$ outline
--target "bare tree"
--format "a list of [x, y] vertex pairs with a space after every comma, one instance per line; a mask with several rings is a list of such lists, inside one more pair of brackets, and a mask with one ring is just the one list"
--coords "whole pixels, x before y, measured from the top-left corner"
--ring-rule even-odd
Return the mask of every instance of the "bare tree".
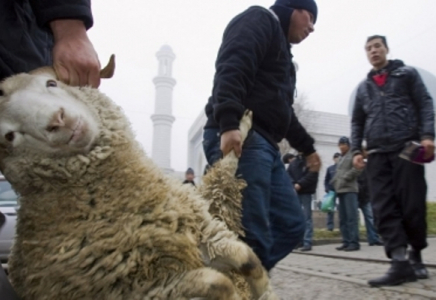
[[[315, 116], [315, 112], [311, 108], [310, 104], [305, 94], [300, 94], [294, 101], [293, 107], [295, 114], [299, 121], [306, 130], [306, 131], [310, 131], [314, 129], [314, 122], [312, 121]], [[279, 148], [282, 155], [289, 152], [292, 152], [293, 150], [286, 139], [284, 139], [278, 144]]]

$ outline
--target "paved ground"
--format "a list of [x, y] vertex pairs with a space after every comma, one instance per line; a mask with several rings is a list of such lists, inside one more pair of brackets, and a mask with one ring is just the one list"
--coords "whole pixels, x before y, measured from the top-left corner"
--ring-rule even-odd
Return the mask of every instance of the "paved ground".
[[[365, 242], [361, 247], [361, 251], [345, 253], [334, 249], [340, 244], [335, 244], [313, 247], [313, 251], [307, 254], [293, 253], [283, 260], [272, 272], [272, 280], [277, 292], [284, 300], [293, 299], [375, 299], [379, 300], [388, 299], [436, 299], [436, 268], [429, 268], [430, 274], [430, 279], [424, 280], [395, 287], [371, 288], [367, 286], [367, 280], [383, 275], [390, 266], [385, 262], [373, 262], [363, 261], [363, 259], [386, 261], [383, 247], [369, 247]], [[423, 253], [425, 261], [436, 265], [436, 239], [429, 239], [430, 246]], [[334, 258], [325, 256], [335, 256]], [[357, 258], [362, 260], [352, 260]], [[315, 256], [315, 254], [324, 256]]]

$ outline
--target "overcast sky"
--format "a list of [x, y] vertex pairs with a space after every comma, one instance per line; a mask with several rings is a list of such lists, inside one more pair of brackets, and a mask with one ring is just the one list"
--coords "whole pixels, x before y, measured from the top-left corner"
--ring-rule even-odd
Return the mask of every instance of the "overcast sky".
[[[152, 80], [157, 74], [158, 61], [155, 55], [163, 44], [171, 46], [176, 56], [173, 66], [173, 76], [177, 81], [173, 95], [173, 114], [177, 120], [173, 123], [171, 167], [177, 171], [184, 171], [187, 167], [187, 137], [189, 128], [203, 109], [211, 91], [216, 56], [225, 27], [234, 16], [253, 5], [268, 7], [274, 2], [269, 0], [192, 0], [188, 1], [172, 0], [92, 0], [92, 6], [95, 24], [89, 33], [103, 65], [112, 53], [116, 54], [117, 67], [114, 78], [103, 82], [101, 90], [122, 106], [131, 121], [138, 140], [142, 143], [147, 154], [151, 156], [152, 124], [150, 117], [154, 113], [155, 90]], [[298, 92], [306, 94], [311, 108], [315, 110], [343, 114], [348, 114], [348, 102], [352, 91], [369, 70], [363, 46], [367, 36], [375, 34], [387, 35], [391, 59], [401, 59], [407, 64], [419, 67], [436, 74], [436, 0], [318, 0], [318, 19], [313, 33], [299, 45], [293, 47], [294, 60], [298, 63], [297, 84]]]

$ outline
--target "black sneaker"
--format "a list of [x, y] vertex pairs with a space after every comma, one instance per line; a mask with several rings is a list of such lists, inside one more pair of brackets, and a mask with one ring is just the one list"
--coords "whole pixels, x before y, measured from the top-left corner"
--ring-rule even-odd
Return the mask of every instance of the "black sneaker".
[[312, 247], [308, 245], [306, 245], [301, 248], [299, 250], [304, 252], [309, 251], [313, 250], [312, 249]]
[[408, 261], [398, 261], [392, 260], [390, 268], [384, 276], [368, 281], [368, 284], [372, 287], [389, 286], [393, 286], [402, 284], [407, 282], [411, 282], [418, 281], [414, 270]]
[[344, 244], [340, 246], [335, 248], [336, 250], [341, 251], [342, 251], [348, 247], [348, 245], [344, 245]]
[[347, 252], [356, 251], [360, 250], [360, 247], [355, 245], [351, 245], [347, 247], [343, 250]]
[[369, 246], [382, 246], [385, 244], [381, 243], [383, 242], [377, 241], [373, 243], [369, 243]]

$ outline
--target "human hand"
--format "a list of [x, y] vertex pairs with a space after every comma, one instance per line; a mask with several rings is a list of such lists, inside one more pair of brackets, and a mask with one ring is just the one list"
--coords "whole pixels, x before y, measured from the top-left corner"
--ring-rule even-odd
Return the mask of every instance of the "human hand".
[[301, 190], [301, 186], [298, 184], [294, 184], [294, 187], [296, 191], [300, 191]]
[[306, 163], [308, 168], [310, 172], [319, 172], [319, 171], [321, 167], [321, 161], [319, 156], [317, 152], [315, 152], [307, 156], [306, 157]]
[[53, 67], [59, 79], [63, 82], [72, 86], [84, 86], [88, 85], [97, 88], [100, 84], [100, 63], [96, 52], [87, 35], [85, 25], [81, 20], [63, 19], [51, 21], [50, 26], [54, 36], [53, 61]]
[[221, 135], [220, 148], [224, 157], [225, 156], [233, 150], [234, 150], [236, 155], [238, 158], [241, 156], [242, 148], [242, 138], [240, 130], [231, 130], [225, 132]]
[[424, 147], [425, 151], [424, 159], [428, 159], [434, 154], [435, 150], [435, 148], [434, 141], [433, 141], [430, 139], [425, 139], [421, 141], [421, 145]]
[[365, 163], [363, 159], [363, 155], [362, 154], [358, 154], [353, 157], [353, 164], [354, 168], [358, 169], [359, 170], [363, 169], [365, 167]]

